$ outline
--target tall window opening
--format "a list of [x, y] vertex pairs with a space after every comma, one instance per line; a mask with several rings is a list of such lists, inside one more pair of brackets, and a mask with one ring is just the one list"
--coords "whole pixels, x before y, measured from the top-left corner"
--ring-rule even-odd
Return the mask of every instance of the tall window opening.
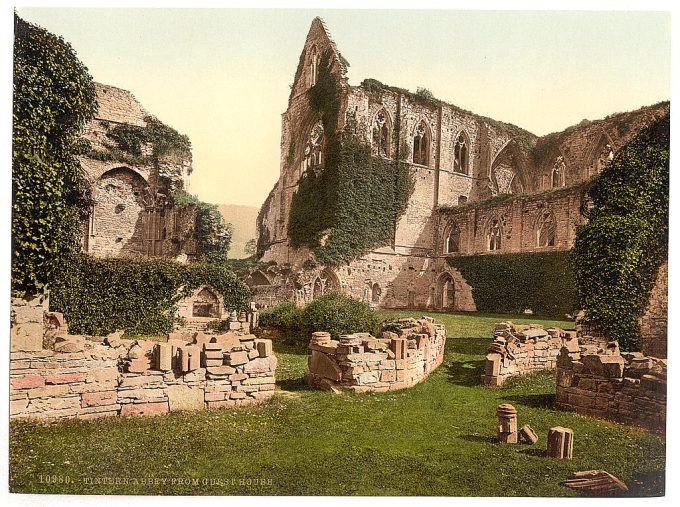
[[465, 132], [461, 132], [455, 142], [454, 149], [454, 171], [463, 174], [468, 174], [469, 152], [469, 138]]
[[414, 133], [413, 150], [413, 163], [415, 164], [427, 166], [429, 165], [429, 160], [430, 138], [427, 126], [425, 122], [421, 121], [416, 128]]

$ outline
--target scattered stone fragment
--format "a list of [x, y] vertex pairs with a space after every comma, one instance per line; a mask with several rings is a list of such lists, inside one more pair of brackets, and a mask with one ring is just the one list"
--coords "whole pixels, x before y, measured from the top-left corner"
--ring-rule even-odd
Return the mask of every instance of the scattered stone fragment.
[[538, 437], [536, 433], [529, 424], [525, 424], [519, 431], [519, 436], [522, 442], [531, 445], [535, 444], [538, 440]]
[[514, 406], [510, 404], [502, 404], [497, 406], [496, 414], [498, 418], [497, 431], [497, 438], [499, 443], [504, 443], [515, 444], [518, 442], [517, 419], [517, 412]]
[[547, 452], [547, 456], [560, 459], [572, 459], [573, 449], [573, 430], [559, 426], [550, 428], [548, 435]]
[[611, 474], [603, 470], [592, 470], [573, 473], [570, 479], [559, 484], [575, 490], [583, 491], [594, 496], [614, 496], [628, 491], [628, 487], [620, 480]]

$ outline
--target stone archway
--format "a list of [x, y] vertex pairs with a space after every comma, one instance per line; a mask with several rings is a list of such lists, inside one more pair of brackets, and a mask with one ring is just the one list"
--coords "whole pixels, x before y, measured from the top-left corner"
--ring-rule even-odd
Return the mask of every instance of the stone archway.
[[437, 309], [446, 310], [453, 310], [455, 306], [455, 288], [453, 278], [450, 273], [444, 273], [437, 279], [436, 295], [437, 293], [436, 306]]

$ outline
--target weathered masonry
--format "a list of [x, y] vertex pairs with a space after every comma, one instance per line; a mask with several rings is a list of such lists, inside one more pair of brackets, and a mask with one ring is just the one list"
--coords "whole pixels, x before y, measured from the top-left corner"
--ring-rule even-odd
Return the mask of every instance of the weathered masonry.
[[274, 394], [277, 359], [273, 354], [271, 340], [259, 340], [253, 335], [232, 333], [216, 336], [198, 334], [190, 340], [171, 337], [166, 344], [145, 340], [121, 340], [118, 332], [98, 341], [80, 336], [58, 335], [53, 349], [10, 352], [10, 417], [51, 421], [75, 418], [85, 419], [108, 416], [151, 415], [180, 411], [252, 405], [270, 397]]
[[85, 137], [92, 147], [87, 155], [79, 158], [90, 183], [94, 202], [83, 230], [82, 250], [96, 257], [160, 257], [184, 259], [191, 258], [195, 253], [196, 245], [194, 234], [195, 209], [191, 206], [179, 207], [172, 205], [170, 194], [177, 189], [189, 190], [189, 182], [192, 171], [190, 147], [178, 144], [174, 146], [161, 136], [171, 130], [144, 109], [130, 92], [111, 86], [95, 83], [98, 114], [86, 128]]
[[314, 332], [309, 345], [308, 370], [305, 380], [309, 385], [327, 390], [337, 391], [344, 388], [358, 392], [382, 392], [410, 387], [422, 381], [442, 363], [446, 339], [445, 327], [435, 322], [432, 318], [425, 317], [421, 319], [400, 319], [397, 323], [398, 329], [391, 331], [383, 330], [378, 339], [366, 332], [340, 336], [338, 340], [332, 340], [330, 334], [325, 332]]
[[[481, 116], [427, 96], [366, 79], [358, 86], [349, 85], [346, 64], [322, 19], [316, 18], [312, 23], [301, 53], [286, 112], [282, 116], [280, 177], [260, 211], [258, 223], [262, 261], [276, 261], [277, 266], [252, 273], [247, 280], [259, 305], [270, 305], [286, 299], [305, 303], [332, 289], [383, 307], [476, 310], [471, 288], [460, 272], [447, 263], [448, 257], [560, 251], [572, 249], [577, 225], [582, 224], [589, 204], [583, 185], [602, 170], [639, 131], [670, 111], [667, 102], [593, 121], [584, 121], [561, 132], [538, 137], [518, 127]], [[374, 157], [407, 161], [415, 185], [405, 211], [396, 221], [388, 244], [376, 247], [352, 261], [327, 266], [317, 260], [311, 248], [291, 246], [288, 227], [292, 199], [304, 174], [324, 170], [326, 133], [310, 103], [308, 91], [318, 82], [323, 55], [330, 55], [330, 69], [339, 84], [337, 131], [350, 124], [358, 137], [370, 146]], [[648, 322], [657, 322], [659, 317], [650, 315]]]

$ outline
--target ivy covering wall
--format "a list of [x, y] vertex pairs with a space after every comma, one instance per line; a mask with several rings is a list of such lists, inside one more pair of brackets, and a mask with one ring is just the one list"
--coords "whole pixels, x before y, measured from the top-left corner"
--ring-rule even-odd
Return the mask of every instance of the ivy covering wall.
[[474, 300], [478, 311], [493, 313], [520, 313], [529, 308], [536, 314], [553, 317], [563, 317], [567, 314], [572, 314], [579, 308], [570, 251], [560, 252], [489, 255], [454, 257], [447, 258], [448, 264], [459, 270], [467, 282], [471, 285]]
[[[100, 160], [115, 160], [135, 165], [153, 165], [165, 158], [176, 156], [191, 159], [191, 143], [189, 138], [152, 116], [147, 116], [143, 119], [147, 125], [116, 124], [112, 126], [109, 122], [102, 122], [102, 126], [106, 129], [106, 134], [109, 140], [104, 142], [104, 150], [91, 149], [88, 153], [89, 157]], [[151, 147], [150, 151], [145, 150], [147, 146]]]
[[578, 228], [574, 250], [576, 282], [581, 303], [590, 318], [612, 338], [617, 339], [624, 350], [638, 350], [640, 345], [639, 319], [645, 309], [660, 266], [668, 254], [669, 165], [670, 119], [669, 114], [637, 135], [631, 142], [618, 152], [611, 164], [604, 170], [589, 191], [593, 204], [588, 223]]
[[53, 310], [63, 312], [68, 322], [70, 333], [104, 335], [119, 329], [124, 329], [127, 335], [153, 335], [164, 334], [170, 331], [176, 319], [174, 312], [176, 303], [204, 284], [212, 285], [224, 298], [225, 309], [245, 310], [250, 296], [249, 288], [228, 268], [212, 264], [198, 264], [184, 265], [165, 260], [99, 259], [80, 254], [74, 254], [62, 265], [50, 291], [50, 305]]
[[318, 83], [307, 92], [311, 108], [317, 115], [324, 127], [324, 159], [322, 168], [308, 170], [299, 182], [298, 190], [292, 197], [288, 228], [291, 245], [295, 247], [306, 246], [312, 248], [318, 260], [328, 264], [351, 260], [378, 246], [388, 244], [391, 240], [396, 220], [404, 212], [413, 189], [413, 184], [408, 165], [399, 161], [397, 156], [394, 161], [372, 156], [370, 146], [354, 133], [354, 126], [349, 122], [341, 132], [337, 131], [339, 108], [339, 91], [336, 77], [333, 73], [329, 55], [325, 54], [321, 61]]
[[232, 224], [226, 223], [217, 205], [204, 202], [197, 197], [182, 190], [172, 193], [172, 201], [175, 206], [180, 207], [194, 206], [196, 210], [194, 230], [198, 245], [199, 259], [205, 262], [213, 264], [221, 264], [226, 262], [233, 234]]
[[79, 220], [90, 199], [90, 193], [76, 156], [86, 150], [81, 138], [85, 124], [94, 117], [96, 109], [94, 85], [86, 67], [80, 62], [71, 46], [62, 39], [35, 25], [28, 23], [15, 14], [12, 156], [12, 293], [18, 296], [28, 296], [40, 292], [50, 280], [61, 257], [79, 248]]

